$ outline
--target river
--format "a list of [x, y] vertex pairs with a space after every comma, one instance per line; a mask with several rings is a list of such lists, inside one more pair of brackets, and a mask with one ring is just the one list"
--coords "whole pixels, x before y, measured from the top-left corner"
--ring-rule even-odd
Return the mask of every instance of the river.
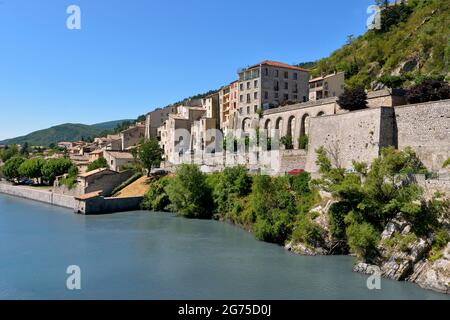
[[[326, 257], [304, 257], [289, 253], [279, 246], [260, 242], [254, 239], [253, 235], [229, 224], [213, 221], [188, 220], [165, 213], [134, 212], [88, 217], [74, 214], [69, 210], [14, 197], [0, 195], [0, 299], [450, 299], [450, 296], [424, 290], [411, 283], [382, 280], [381, 290], [368, 291], [366, 284], [367, 276], [351, 273], [353, 258], [344, 256]], [[81, 271], [81, 289], [73, 291], [66, 289], [67, 266], [78, 265]]]

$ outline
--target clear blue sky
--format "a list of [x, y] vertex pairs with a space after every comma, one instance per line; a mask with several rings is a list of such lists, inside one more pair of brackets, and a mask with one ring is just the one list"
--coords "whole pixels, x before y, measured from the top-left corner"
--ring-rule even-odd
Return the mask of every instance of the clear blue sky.
[[[218, 88], [234, 80], [238, 68], [267, 59], [291, 63], [314, 60], [328, 55], [343, 44], [349, 34], [359, 35], [363, 33], [368, 15], [365, 10], [374, 0], [313, 0], [244, 0], [166, 0], [162, 1], [142, 0], [0, 0], [0, 140], [25, 134], [32, 131], [67, 122], [91, 124], [105, 121], [135, 117], [188, 96]], [[72, 4], [80, 6], [82, 14], [82, 30], [66, 29], [67, 7]]]

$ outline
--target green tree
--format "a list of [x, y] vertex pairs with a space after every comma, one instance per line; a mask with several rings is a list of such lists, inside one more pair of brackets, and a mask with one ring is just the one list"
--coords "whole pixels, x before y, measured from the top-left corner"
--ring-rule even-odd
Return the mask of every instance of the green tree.
[[54, 181], [55, 181], [56, 177], [61, 176], [67, 173], [72, 166], [72, 162], [68, 159], [64, 158], [57, 158], [53, 159], [50, 159], [46, 162], [42, 168], [42, 173], [44, 181], [45, 180], [51, 185], [53, 185]]
[[303, 150], [307, 150], [309, 141], [309, 139], [308, 135], [304, 134], [306, 135], [302, 135], [299, 139], [299, 149]]
[[149, 189], [145, 195], [144, 200], [142, 204], [142, 208], [147, 210], [160, 211], [164, 211], [168, 209], [170, 202], [169, 196], [166, 191], [166, 187], [167, 187], [171, 178], [167, 177], [164, 177], [152, 182]]
[[22, 164], [25, 160], [23, 157], [17, 156], [13, 156], [13, 157], [7, 160], [4, 165], [2, 170], [3, 174], [7, 179], [11, 180], [18, 179], [21, 177], [19, 171], [19, 169]]
[[363, 87], [357, 87], [353, 89], [345, 89], [344, 93], [341, 94], [337, 102], [342, 109], [350, 111], [354, 111], [364, 109], [366, 109], [368, 104], [367, 99], [367, 95]]
[[288, 135], [287, 136], [283, 136], [280, 140], [280, 142], [283, 146], [284, 144], [285, 149], [289, 150], [293, 149], [293, 145], [292, 136]]
[[93, 171], [98, 169], [109, 168], [109, 166], [105, 158], [101, 157], [100, 158], [96, 160], [89, 164], [87, 170], [88, 172]]
[[232, 211], [238, 199], [247, 196], [251, 191], [252, 179], [247, 173], [247, 169], [243, 166], [239, 166], [235, 167], [226, 167], [223, 173], [217, 175], [218, 179], [209, 185], [213, 191], [213, 198], [217, 211], [220, 215], [225, 216]]
[[18, 145], [10, 145], [5, 148], [0, 155], [1, 155], [1, 160], [4, 162], [8, 161], [10, 159], [15, 156], [19, 155], [19, 150], [17, 146]]
[[45, 160], [41, 158], [32, 158], [34, 159], [29, 159], [25, 161], [20, 165], [19, 169], [19, 173], [21, 177], [26, 177], [32, 179], [36, 179], [40, 180], [42, 177], [42, 169], [45, 163]]
[[421, 103], [431, 101], [435, 101], [442, 100], [450, 98], [450, 88], [449, 84], [445, 81], [429, 80], [425, 80], [419, 84], [414, 86], [407, 91], [406, 97], [409, 103], [413, 104], [416, 103]]
[[159, 144], [159, 141], [155, 138], [151, 138], [151, 139], [143, 141], [138, 148], [137, 153], [137, 157], [143, 168], [147, 169], [147, 176], [150, 176], [151, 170], [156, 167], [159, 167], [162, 159], [163, 152]]
[[67, 175], [68, 176], [66, 176], [60, 180], [60, 184], [63, 185], [64, 185], [70, 189], [73, 189], [77, 183], [77, 178], [79, 171], [78, 167], [74, 165], [72, 165], [69, 169]]
[[347, 234], [348, 244], [352, 253], [356, 254], [360, 259], [365, 258], [371, 258], [375, 256], [377, 251], [377, 246], [380, 240], [380, 236], [376, 229], [372, 225], [368, 223], [353, 223], [348, 226], [347, 230]]
[[170, 182], [165, 189], [170, 199], [172, 210], [179, 213], [188, 218], [194, 218], [207, 219], [212, 217], [214, 211], [212, 198], [210, 189], [206, 182], [206, 177], [196, 165], [182, 164], [177, 169], [175, 178], [171, 179]]
[[256, 237], [260, 240], [282, 244], [290, 236], [294, 219], [297, 212], [296, 200], [295, 196], [291, 191], [290, 186], [289, 177], [278, 177], [274, 178], [263, 175], [253, 177], [252, 192], [250, 196], [250, 207], [255, 218], [255, 222], [253, 229]]
[[22, 146], [20, 152], [20, 153], [23, 157], [27, 158], [29, 155], [30, 148], [28, 142], [25, 142]]

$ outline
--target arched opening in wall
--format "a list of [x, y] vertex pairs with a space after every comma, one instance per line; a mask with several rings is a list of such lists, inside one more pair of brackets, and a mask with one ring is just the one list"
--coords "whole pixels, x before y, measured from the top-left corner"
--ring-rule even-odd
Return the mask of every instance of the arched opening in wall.
[[301, 136], [308, 135], [309, 131], [309, 121], [310, 117], [309, 114], [304, 114], [301, 121], [301, 130], [300, 134]]
[[291, 137], [294, 137], [295, 133], [295, 120], [296, 122], [295, 116], [291, 116], [288, 121], [287, 125], [288, 125], [287, 135]]
[[320, 117], [325, 115], [326, 114], [322, 111], [320, 111], [317, 115], [317, 117]]
[[281, 117], [277, 119], [275, 125], [275, 129], [280, 130], [282, 130], [283, 124], [283, 120]]
[[242, 131], [245, 133], [249, 133], [249, 132], [251, 128], [251, 119], [249, 118], [245, 118], [244, 120], [243, 118], [242, 125]]
[[271, 127], [271, 121], [272, 120], [268, 119], [266, 121], [265, 120], [264, 129], [270, 131]]
[[304, 114], [301, 120], [301, 124], [299, 142], [299, 149], [303, 150], [307, 150], [308, 145], [309, 141], [309, 136], [308, 138], [309, 130], [309, 122], [310, 118], [309, 114]]

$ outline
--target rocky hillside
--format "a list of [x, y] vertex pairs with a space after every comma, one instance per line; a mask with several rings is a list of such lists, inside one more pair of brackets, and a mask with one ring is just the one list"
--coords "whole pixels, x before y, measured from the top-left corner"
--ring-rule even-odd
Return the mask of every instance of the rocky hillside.
[[310, 64], [313, 76], [330, 73], [336, 71], [345, 71], [347, 77], [346, 84], [351, 87], [358, 86], [374, 89], [380, 88], [380, 80], [390, 76], [399, 76], [402, 85], [407, 86], [424, 76], [450, 77], [450, 0], [409, 0], [408, 4], [389, 7], [382, 11], [381, 30], [371, 30], [357, 38], [350, 36], [346, 45], [334, 52], [331, 56], [318, 61], [314, 65]]

